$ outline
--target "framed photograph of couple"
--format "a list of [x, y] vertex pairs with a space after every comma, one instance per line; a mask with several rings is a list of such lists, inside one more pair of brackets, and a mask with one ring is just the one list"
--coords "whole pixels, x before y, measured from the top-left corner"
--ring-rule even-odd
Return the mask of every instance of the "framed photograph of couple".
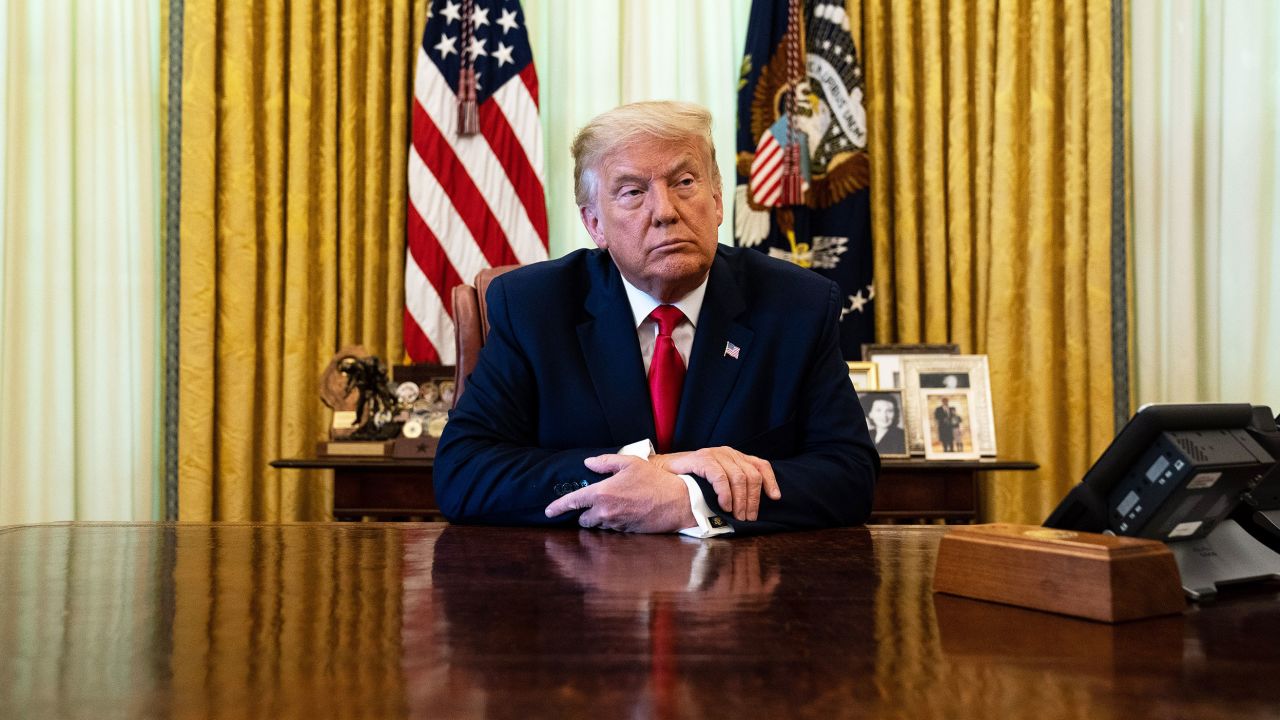
[[975, 447], [972, 394], [971, 390], [944, 389], [921, 389], [920, 394], [925, 412], [923, 425], [925, 459], [954, 460], [977, 459], [982, 457]]
[[867, 420], [868, 430], [879, 454], [883, 458], [910, 458], [906, 442], [906, 424], [902, 410], [902, 391], [897, 389], [859, 391], [858, 395]]
[[[930, 425], [941, 448], [941, 437], [926, 402], [927, 391], [937, 390], [969, 397], [964, 403], [968, 413], [966, 420], [972, 439], [974, 457], [994, 457], [997, 453], [995, 428], [990, 389], [988, 358], [984, 355], [903, 355], [901, 361], [904, 414], [915, 421], [908, 424], [908, 450], [913, 454], [930, 456], [925, 430]], [[953, 450], [946, 456], [951, 459], [963, 459]], [[934, 455], [944, 451], [936, 448]]]

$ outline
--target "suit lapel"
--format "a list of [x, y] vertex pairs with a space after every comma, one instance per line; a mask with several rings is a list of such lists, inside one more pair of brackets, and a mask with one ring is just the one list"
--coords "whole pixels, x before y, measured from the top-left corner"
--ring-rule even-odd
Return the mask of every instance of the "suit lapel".
[[592, 317], [577, 327], [581, 349], [597, 396], [606, 416], [613, 438], [620, 445], [655, 436], [655, 431], [647, 384], [633, 316], [619, 275], [605, 254], [602, 264], [592, 268], [593, 281], [585, 303], [586, 310]]
[[[749, 357], [753, 331], [736, 320], [745, 308], [745, 303], [727, 261], [717, 253], [711, 273], [695, 333], [695, 338], [685, 379], [673, 443], [676, 448], [691, 449], [706, 447], [710, 440], [737, 379], [740, 368]], [[738, 358], [731, 357], [726, 350], [729, 342], [738, 348]]]

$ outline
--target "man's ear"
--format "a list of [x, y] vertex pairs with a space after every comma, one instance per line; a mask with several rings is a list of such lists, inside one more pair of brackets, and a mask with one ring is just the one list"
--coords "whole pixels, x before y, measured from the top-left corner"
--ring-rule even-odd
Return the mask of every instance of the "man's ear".
[[580, 217], [585, 228], [598, 248], [607, 250], [608, 244], [603, 231], [601, 219], [594, 205], [580, 206]]

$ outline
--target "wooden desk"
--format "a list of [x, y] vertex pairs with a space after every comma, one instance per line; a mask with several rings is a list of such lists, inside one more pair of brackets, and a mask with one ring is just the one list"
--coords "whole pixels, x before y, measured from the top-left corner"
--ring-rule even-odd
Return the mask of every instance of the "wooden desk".
[[[978, 477], [982, 472], [1038, 469], [1034, 462], [1001, 460], [957, 462], [887, 459], [882, 461], [882, 470], [873, 502], [872, 523], [926, 520], [944, 520], [950, 522], [975, 522], [979, 512]], [[292, 458], [272, 461], [273, 469], [334, 470], [334, 493], [333, 514], [335, 520], [358, 520], [365, 517], [383, 520], [424, 519], [441, 519], [434, 498], [431, 480], [432, 460], [402, 459], [326, 458]]]
[[669, 536], [631, 536], [601, 532], [350, 523], [297, 525], [72, 524], [0, 528], [0, 717], [354, 718], [441, 717], [663, 717], [1128, 718], [1274, 718], [1280, 706], [1279, 586], [1223, 593], [1219, 601], [1170, 618], [1111, 626], [930, 593], [934, 554], [943, 528], [891, 526], [696, 542]]

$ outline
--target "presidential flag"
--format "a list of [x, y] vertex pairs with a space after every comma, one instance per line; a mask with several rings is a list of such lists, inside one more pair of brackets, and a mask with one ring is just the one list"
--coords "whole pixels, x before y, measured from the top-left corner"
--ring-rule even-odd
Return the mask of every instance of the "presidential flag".
[[519, 0], [434, 0], [417, 57], [408, 167], [408, 216], [405, 285], [404, 338], [406, 351], [414, 362], [454, 363], [451, 289], [461, 282], [472, 282], [477, 272], [489, 266], [530, 263], [547, 258], [548, 239], [537, 79]]
[[811, 269], [839, 283], [844, 299], [840, 322], [842, 351], [846, 359], [860, 359], [860, 344], [874, 342], [874, 301], [866, 117], [863, 103], [864, 81], [843, 0], [754, 0], [738, 90], [737, 182], [734, 206], [734, 241]]

